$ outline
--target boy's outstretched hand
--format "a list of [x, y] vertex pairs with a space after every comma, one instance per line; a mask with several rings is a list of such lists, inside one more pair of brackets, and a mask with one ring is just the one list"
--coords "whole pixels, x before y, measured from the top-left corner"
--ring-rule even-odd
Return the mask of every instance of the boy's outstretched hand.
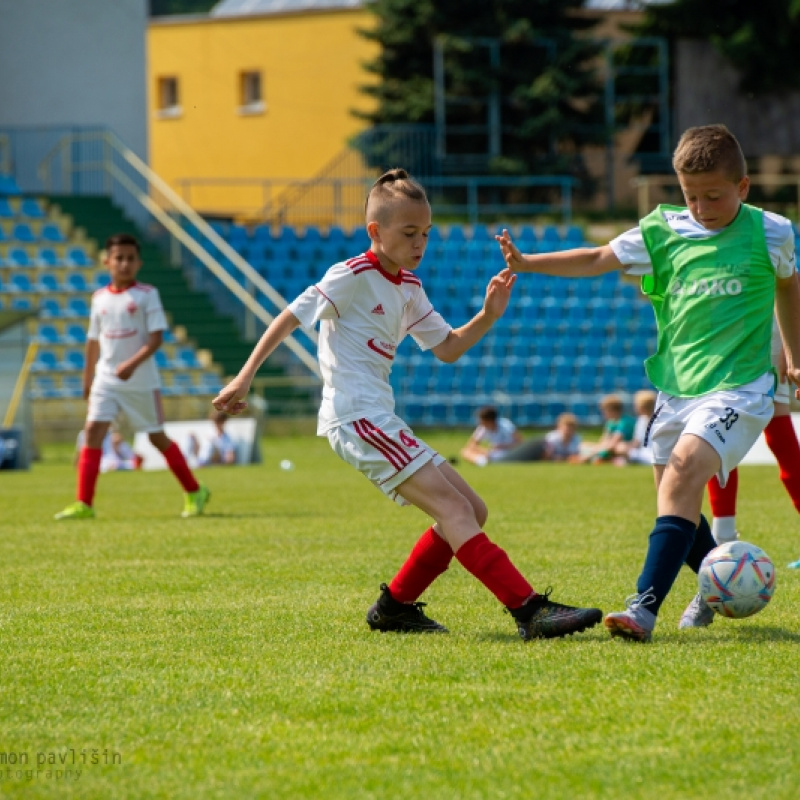
[[486, 295], [484, 303], [484, 312], [488, 315], [494, 318], [500, 318], [507, 308], [510, 298], [512, 289], [517, 277], [510, 269], [506, 268], [492, 278], [487, 287]]
[[239, 414], [248, 408], [248, 404], [245, 400], [249, 392], [251, 382], [243, 380], [237, 376], [225, 387], [220, 392], [212, 402], [213, 407], [218, 411], [222, 411], [234, 416]]
[[503, 229], [502, 234], [494, 236], [496, 240], [499, 244], [507, 266], [511, 271], [516, 272], [520, 270], [524, 263], [524, 259], [522, 253], [514, 243], [507, 229]]

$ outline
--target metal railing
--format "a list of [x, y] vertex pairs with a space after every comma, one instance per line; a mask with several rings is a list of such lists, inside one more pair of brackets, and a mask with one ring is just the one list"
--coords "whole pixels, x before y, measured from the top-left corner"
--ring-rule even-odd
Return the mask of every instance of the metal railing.
[[[42, 158], [38, 172], [44, 191], [50, 193], [73, 193], [76, 184], [90, 184], [95, 191], [79, 193], [113, 195], [122, 193], [145, 213], [150, 225], [155, 221], [159, 229], [153, 232], [168, 236], [173, 264], [185, 266], [187, 257], [191, 256], [226, 287], [244, 306], [254, 332], [256, 319], [267, 326], [275, 318], [252, 296], [257, 292], [281, 311], [286, 305], [286, 300], [186, 202], [162, 179], [110, 131], [91, 130], [63, 135]], [[320, 376], [316, 358], [293, 335], [283, 342], [313, 375]], [[302, 330], [315, 346], [317, 338], [315, 332]]]
[[[193, 177], [175, 180], [184, 201], [223, 215], [276, 225], [327, 227], [333, 225], [348, 229], [363, 224], [364, 198], [376, 176], [371, 174], [360, 178], [313, 178], [302, 180], [287, 178], [264, 178], [238, 179]], [[545, 215], [551, 216], [562, 224], [570, 224], [572, 219], [572, 192], [575, 180], [568, 176], [465, 176], [461, 177], [429, 177], [424, 181], [431, 203], [434, 219], [460, 219], [472, 224]], [[223, 210], [200, 198], [202, 190], [209, 187], [228, 190], [239, 188], [251, 193], [248, 201], [231, 203]], [[538, 201], [531, 198], [536, 192], [542, 196]], [[293, 200], [288, 203], [279, 201], [287, 196]], [[514, 195], [522, 195], [521, 199], [514, 200]]]

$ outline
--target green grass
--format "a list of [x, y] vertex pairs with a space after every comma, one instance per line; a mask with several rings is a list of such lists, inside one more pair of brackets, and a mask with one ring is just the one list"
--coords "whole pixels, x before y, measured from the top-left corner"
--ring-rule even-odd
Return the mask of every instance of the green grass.
[[[51, 515], [72, 499], [73, 469], [55, 457], [25, 473], [1, 473], [2, 533], [0, 540], [0, 759], [29, 758], [28, 765], [0, 763], [0, 796], [18, 798], [377, 798], [549, 798], [795, 798], [800, 790], [798, 677], [800, 576], [782, 567], [800, 554], [799, 521], [772, 467], [742, 469], [739, 528], [772, 556], [778, 567], [778, 590], [770, 607], [749, 621], [718, 620], [707, 630], [677, 631], [677, 620], [694, 592], [694, 575], [683, 573], [664, 606], [652, 645], [612, 641], [601, 627], [566, 639], [524, 644], [494, 598], [456, 564], [425, 595], [431, 615], [451, 629], [450, 636], [402, 636], [370, 633], [363, 615], [429, 522], [418, 510], [397, 508], [331, 453], [325, 441], [307, 437], [264, 440], [264, 465], [204, 471], [213, 495], [206, 517], [180, 520], [182, 497], [170, 473], [113, 474], [100, 477], [95, 521], [55, 524]], [[655, 509], [649, 469], [529, 464], [460, 468], [490, 506], [488, 531], [539, 589], [554, 586], [554, 599], [618, 610], [635, 585]], [[446, 454], [455, 452], [464, 435], [441, 434], [428, 438]], [[277, 468], [284, 457], [297, 464], [291, 473]], [[37, 755], [69, 763], [36, 765]], [[70, 778], [46, 772], [72, 769]]]

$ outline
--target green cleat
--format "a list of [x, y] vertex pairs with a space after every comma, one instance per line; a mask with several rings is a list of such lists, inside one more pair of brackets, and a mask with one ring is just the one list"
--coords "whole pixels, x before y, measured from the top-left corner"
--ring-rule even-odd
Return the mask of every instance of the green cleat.
[[185, 502], [184, 509], [181, 515], [184, 518], [194, 517], [202, 514], [205, 506], [210, 498], [211, 494], [208, 488], [201, 484], [196, 492], [188, 493], [185, 494]]
[[95, 513], [92, 507], [81, 501], [76, 501], [54, 516], [54, 520], [87, 519], [91, 519], [95, 518]]

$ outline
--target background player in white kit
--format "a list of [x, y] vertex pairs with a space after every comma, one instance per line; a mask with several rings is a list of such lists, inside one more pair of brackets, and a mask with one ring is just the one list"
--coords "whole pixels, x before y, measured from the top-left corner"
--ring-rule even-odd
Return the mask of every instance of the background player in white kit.
[[388, 378], [398, 345], [407, 334], [444, 362], [453, 362], [481, 339], [506, 309], [515, 279], [507, 269], [490, 280], [482, 310], [462, 327], [453, 330], [434, 309], [414, 272], [424, 254], [431, 225], [431, 211], [423, 188], [402, 169], [391, 170], [378, 179], [368, 194], [365, 212], [371, 247], [368, 252], [331, 267], [321, 281], [304, 292], [273, 320], [237, 377], [212, 401], [216, 409], [235, 414], [246, 408], [245, 399], [258, 368], [285, 337], [301, 324], [310, 327], [321, 321], [318, 354], [324, 385], [317, 434], [326, 435], [334, 451], [398, 504], [414, 504], [436, 521], [421, 537], [400, 570], [368, 612], [367, 621], [372, 630], [442, 632], [447, 629], [425, 615], [416, 599], [449, 565], [453, 556], [489, 589], [511, 613], [523, 640], [564, 636], [595, 625], [602, 619], [601, 610], [576, 608], [551, 602], [547, 595], [537, 594], [500, 547], [491, 542], [482, 530], [489, 513], [483, 501], [441, 455], [420, 440], [394, 412], [394, 399]]
[[109, 270], [111, 280], [108, 286], [95, 292], [92, 299], [90, 322], [85, 352], [83, 395], [89, 401], [84, 440], [78, 459], [77, 500], [55, 516], [57, 520], [94, 518], [93, 499], [101, 462], [103, 441], [112, 422], [122, 410], [134, 429], [147, 432], [152, 443], [160, 451], [186, 493], [182, 517], [199, 516], [210, 496], [208, 489], [197, 482], [179, 448], [164, 432], [159, 374], [152, 356], [161, 345], [163, 332], [168, 327], [156, 287], [136, 282], [136, 277], [142, 264], [138, 240], [130, 234], [115, 234], [106, 241], [104, 263]]

